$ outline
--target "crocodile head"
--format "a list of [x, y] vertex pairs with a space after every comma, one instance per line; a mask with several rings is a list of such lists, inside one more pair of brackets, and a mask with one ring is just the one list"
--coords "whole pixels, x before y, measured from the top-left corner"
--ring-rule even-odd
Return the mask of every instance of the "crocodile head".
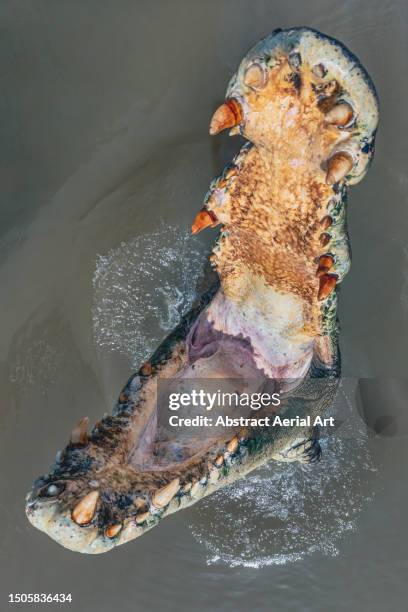
[[169, 406], [159, 398], [158, 385], [173, 383], [202, 386], [216, 379], [241, 391], [282, 390], [281, 411], [290, 416], [322, 413], [331, 403], [339, 374], [336, 315], [337, 286], [348, 270], [350, 261], [345, 219], [346, 185], [355, 183], [364, 175], [372, 155], [378, 118], [377, 99], [369, 77], [356, 58], [339, 42], [308, 28], [275, 31], [248, 52], [229, 85], [226, 99], [211, 119], [210, 133], [215, 134], [227, 128], [249, 140], [233, 161], [211, 185], [204, 206], [193, 222], [193, 232], [222, 223], [222, 232], [211, 258], [220, 282], [207, 293], [122, 390], [112, 416], [104, 417], [88, 434], [88, 419], [82, 419], [48, 474], [38, 479], [27, 497], [26, 510], [30, 522], [69, 549], [96, 554], [137, 537], [155, 525], [163, 517], [190, 504], [252, 470], [270, 458], [314, 460], [319, 456], [318, 445], [309, 428], [280, 430], [238, 425], [232, 432], [225, 430], [185, 437], [171, 436], [160, 420]]

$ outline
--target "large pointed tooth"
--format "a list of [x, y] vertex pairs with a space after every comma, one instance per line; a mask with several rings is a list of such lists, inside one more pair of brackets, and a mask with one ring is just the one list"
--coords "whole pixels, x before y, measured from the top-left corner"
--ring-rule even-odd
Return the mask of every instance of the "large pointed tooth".
[[211, 211], [207, 210], [206, 208], [202, 208], [197, 214], [193, 222], [192, 227], [192, 234], [195, 234], [208, 227], [215, 227], [219, 223], [217, 218], [215, 214]]
[[333, 220], [331, 216], [329, 215], [325, 215], [320, 221], [320, 225], [323, 230], [327, 230], [333, 224]]
[[318, 294], [318, 300], [323, 300], [327, 298], [331, 293], [335, 287], [338, 279], [338, 276], [335, 274], [323, 274], [320, 278]]
[[178, 477], [157, 491], [153, 496], [152, 500], [152, 504], [155, 508], [159, 509], [163, 508], [169, 504], [171, 500], [178, 491], [180, 487], [180, 481]]
[[190, 492], [192, 498], [193, 497], [199, 497], [201, 492], [202, 488], [199, 482], [198, 481], [193, 484], [193, 485]]
[[218, 455], [215, 460], [215, 464], [219, 467], [224, 463], [224, 457], [222, 455]]
[[88, 440], [88, 434], [87, 432], [89, 424], [89, 417], [82, 417], [72, 431], [70, 439], [70, 443], [74, 445], [79, 444], [85, 444]]
[[218, 469], [214, 467], [212, 467], [209, 471], [209, 482], [213, 484], [219, 480], [220, 474]]
[[140, 524], [146, 521], [148, 518], [150, 514], [147, 510], [146, 512], [140, 513], [137, 516], [136, 514], [135, 520], [137, 524]]
[[344, 178], [350, 171], [353, 166], [353, 161], [351, 157], [348, 153], [343, 152], [339, 152], [329, 159], [327, 168], [326, 181], [327, 184], [333, 184], [338, 182]]
[[210, 124], [210, 129], [209, 131], [211, 135], [215, 135], [228, 128], [232, 128], [236, 126], [241, 122], [242, 116], [242, 110], [240, 105], [235, 99], [229, 99], [216, 110], [212, 117]]
[[322, 275], [327, 273], [332, 268], [334, 261], [332, 256], [330, 255], [322, 255], [319, 259], [318, 267], [316, 273], [317, 276], [322, 276]]
[[110, 538], [114, 538], [121, 530], [122, 528], [122, 524], [120, 523], [116, 524], [113, 524], [107, 527], [105, 533], [106, 536]]
[[80, 525], [84, 525], [90, 523], [94, 516], [99, 495], [99, 491], [94, 490], [89, 493], [76, 505], [71, 514], [72, 518], [76, 523]]
[[347, 102], [343, 102], [338, 104], [333, 107], [326, 113], [325, 118], [326, 122], [332, 124], [343, 126], [347, 125], [353, 117], [353, 109]]
[[237, 436], [234, 436], [228, 443], [226, 446], [228, 452], [231, 453], [235, 453], [238, 448], [239, 444]]

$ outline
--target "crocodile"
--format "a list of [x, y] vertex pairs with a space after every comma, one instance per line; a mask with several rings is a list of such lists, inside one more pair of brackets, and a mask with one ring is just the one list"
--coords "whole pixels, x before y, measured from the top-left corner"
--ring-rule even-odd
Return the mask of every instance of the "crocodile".
[[[104, 416], [89, 433], [89, 419], [84, 417], [73, 429], [67, 447], [58, 454], [48, 474], [36, 479], [26, 499], [26, 513], [30, 522], [63, 546], [84, 553], [104, 553], [147, 532], [169, 514], [187, 507], [271, 460], [313, 463], [321, 458], [321, 449], [314, 419], [326, 413], [333, 404], [340, 378], [339, 329], [337, 313], [339, 285], [349, 270], [351, 257], [346, 224], [347, 188], [363, 178], [373, 157], [378, 118], [378, 100], [374, 85], [360, 61], [340, 42], [311, 28], [276, 29], [248, 51], [228, 85], [225, 101], [215, 110], [210, 123], [211, 136], [226, 130], [244, 137], [245, 143], [233, 160], [213, 182], [192, 225], [193, 235], [208, 227], [220, 227], [220, 233], [210, 257], [215, 279], [177, 326], [125, 385], [110, 416]], [[215, 381], [233, 383], [241, 393], [244, 389], [278, 391], [282, 401], [278, 409], [263, 408], [258, 414], [278, 414], [286, 418], [310, 417], [296, 427], [244, 425], [191, 435], [170, 435], [163, 425], [163, 414], [169, 413], [165, 401], [159, 400], [159, 388], [179, 384], [204, 386]]]

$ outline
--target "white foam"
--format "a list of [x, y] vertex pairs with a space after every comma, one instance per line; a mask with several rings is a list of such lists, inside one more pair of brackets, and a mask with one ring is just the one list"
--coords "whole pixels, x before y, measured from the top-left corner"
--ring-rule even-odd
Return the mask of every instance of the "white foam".
[[298, 463], [284, 464], [273, 461], [247, 477], [205, 499], [194, 507], [190, 528], [197, 541], [205, 548], [208, 565], [223, 564], [232, 567], [260, 568], [266, 566], [293, 563], [315, 553], [331, 556], [338, 555], [342, 540], [356, 528], [361, 510], [373, 497], [375, 473], [368, 450], [366, 433], [356, 414], [350, 413], [347, 420], [337, 433], [321, 440], [323, 455], [322, 461], [318, 465], [304, 466]]
[[99, 347], [121, 353], [130, 358], [133, 367], [136, 367], [154, 351], [166, 333], [172, 330], [191, 306], [196, 296], [197, 281], [201, 277], [206, 256], [205, 247], [196, 239], [191, 237], [187, 230], [163, 225], [153, 233], [141, 235], [98, 257], [93, 279], [94, 293], [93, 318], [94, 338]]

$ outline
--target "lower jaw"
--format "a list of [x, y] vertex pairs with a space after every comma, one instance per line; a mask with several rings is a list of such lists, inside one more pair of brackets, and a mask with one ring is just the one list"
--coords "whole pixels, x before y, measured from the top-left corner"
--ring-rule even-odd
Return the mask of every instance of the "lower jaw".
[[[170, 463], [152, 458], [150, 441], [154, 439], [155, 427], [149, 432], [149, 423], [154, 422], [154, 402], [146, 403], [146, 389], [153, 388], [158, 376], [180, 378], [198, 370], [200, 347], [199, 337], [194, 347], [190, 342], [190, 357], [194, 362], [184, 360], [184, 365], [180, 366], [175, 348], [181, 342], [175, 330], [175, 338], [166, 340], [152, 358], [148, 368], [141, 367], [142, 389], [145, 393], [144, 400], [140, 396], [139, 376], [132, 377], [121, 395], [113, 416], [103, 420], [93, 431], [89, 442], [102, 454], [101, 475], [105, 474], [105, 483], [98, 472], [94, 476], [101, 481], [100, 488], [105, 491], [105, 497], [114, 507], [116, 479], [110, 477], [109, 465], [128, 473], [130, 486], [147, 483], [145, 497], [146, 507], [138, 514], [130, 509], [120, 516], [119, 531], [112, 537], [105, 534], [107, 525], [95, 522], [82, 526], [75, 524], [72, 519], [71, 508], [65, 508], [58, 503], [41, 509], [41, 502], [32, 502], [32, 496], [28, 499], [27, 510], [28, 518], [34, 525], [64, 546], [72, 550], [91, 554], [105, 552], [116, 546], [138, 537], [158, 524], [161, 519], [174, 512], [192, 505], [200, 499], [246, 475], [292, 445], [310, 435], [310, 428], [285, 432], [277, 432], [272, 429], [260, 431], [255, 428], [237, 431], [228, 438], [219, 436], [217, 440], [203, 445], [201, 440], [201, 451], [194, 447], [184, 461]], [[175, 483], [176, 490], [171, 498], [161, 508], [154, 504], [155, 492], [162, 484]], [[245, 378], [237, 360], [237, 378], [244, 380], [252, 374], [265, 376], [251, 361], [244, 341], [242, 350], [245, 363]], [[196, 312], [194, 317], [187, 320], [183, 334], [186, 345], [198, 316]], [[327, 408], [332, 398], [332, 390], [322, 390], [320, 399]], [[289, 413], [294, 410], [293, 417], [311, 407], [307, 404], [288, 408]], [[296, 399], [296, 380], [293, 388], [287, 388], [291, 401]], [[236, 363], [238, 352], [233, 344], [231, 351]], [[85, 458], [90, 451], [85, 445], [83, 452]], [[109, 508], [109, 515], [114, 515], [117, 508]], [[228, 360], [219, 358], [220, 368]], [[136, 423], [138, 432], [137, 436], [131, 425]], [[205, 376], [210, 379], [208, 371]]]
[[[223, 465], [217, 469], [213, 467], [205, 472], [200, 479], [187, 486], [181, 486], [177, 493], [164, 509], [158, 509], [150, 506], [148, 514], [143, 522], [139, 523], [137, 518], [131, 516], [124, 520], [121, 530], [114, 538], [110, 538], [100, 533], [99, 529], [93, 525], [83, 527], [73, 524], [70, 510], [61, 511], [56, 503], [54, 514], [50, 516], [49, 508], [43, 517], [40, 512], [31, 513], [28, 507], [27, 516], [31, 523], [40, 530], [46, 532], [50, 537], [63, 546], [73, 551], [88, 554], [98, 554], [107, 552], [113, 548], [139, 537], [157, 525], [164, 518], [180, 510], [190, 507], [201, 499], [234, 482], [266, 463], [285, 445], [274, 443], [273, 437], [263, 436], [255, 437], [239, 440], [236, 448], [233, 452], [225, 451]], [[300, 431], [292, 440], [293, 444], [304, 439], [305, 434]]]

